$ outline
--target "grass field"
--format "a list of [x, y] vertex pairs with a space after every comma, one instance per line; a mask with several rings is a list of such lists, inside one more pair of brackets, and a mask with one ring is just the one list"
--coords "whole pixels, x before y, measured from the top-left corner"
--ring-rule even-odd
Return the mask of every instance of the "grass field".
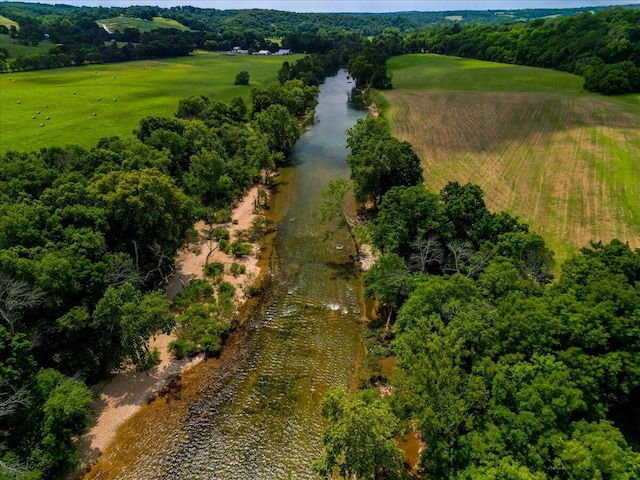
[[[191, 95], [204, 95], [227, 102], [237, 96], [243, 96], [248, 105], [251, 88], [277, 83], [277, 73], [283, 62], [283, 57], [255, 56], [229, 56], [218, 53], [200, 52], [190, 56], [165, 60], [104, 64], [34, 72], [0, 74], [0, 152], [11, 150], [27, 150], [56, 145], [76, 144], [91, 148], [101, 137], [117, 135], [126, 139], [138, 125], [139, 120], [145, 116], [172, 116], [177, 109], [178, 101]], [[250, 86], [234, 86], [235, 75], [244, 69], [250, 73]], [[301, 57], [293, 56], [286, 59], [291, 62]]]
[[175, 20], [161, 17], [154, 17], [153, 22], [133, 17], [126, 17], [123, 16], [119, 17], [108, 18], [96, 21], [97, 24], [104, 28], [105, 25], [109, 32], [114, 32], [115, 30], [124, 31], [125, 28], [136, 28], [141, 32], [148, 32], [155, 29], [164, 28], [174, 28], [183, 31], [191, 30], [189, 28]]
[[20, 55], [26, 56], [30, 55], [45, 54], [54, 46], [52, 42], [48, 40], [41, 41], [38, 46], [30, 46], [20, 45], [16, 39], [12, 39], [8, 34], [0, 34], [0, 48], [6, 48], [9, 52], [10, 56], [14, 58]]
[[640, 96], [606, 97], [585, 92], [580, 77], [554, 71], [433, 55], [408, 55], [391, 59], [388, 66], [393, 75], [394, 90], [384, 93], [394, 131], [399, 138], [410, 141], [422, 159], [427, 186], [436, 192], [451, 180], [477, 183], [483, 188], [488, 206], [492, 211], [505, 210], [515, 214], [544, 236], [560, 261], [591, 240], [608, 240], [618, 238], [640, 248]]
[[17, 30], [18, 28], [19, 30], [19, 24], [16, 22], [8, 18], [1, 15], [0, 16], [0, 25], [4, 25], [5, 26], [10, 30], [11, 26], [15, 26]]

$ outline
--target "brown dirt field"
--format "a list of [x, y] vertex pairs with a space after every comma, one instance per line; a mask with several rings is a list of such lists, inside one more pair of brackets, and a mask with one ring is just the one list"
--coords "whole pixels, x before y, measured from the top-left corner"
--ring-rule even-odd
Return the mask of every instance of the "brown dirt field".
[[637, 207], [640, 203], [640, 117], [603, 97], [520, 93], [422, 92], [396, 90], [384, 94], [394, 108], [394, 133], [400, 139], [409, 141], [422, 159], [427, 187], [437, 192], [449, 181], [477, 183], [484, 189], [487, 206], [493, 211], [506, 210], [527, 222], [542, 235], [561, 261], [576, 247], [586, 246], [590, 240], [610, 241], [613, 237], [628, 242], [633, 247], [640, 247], [640, 220]]

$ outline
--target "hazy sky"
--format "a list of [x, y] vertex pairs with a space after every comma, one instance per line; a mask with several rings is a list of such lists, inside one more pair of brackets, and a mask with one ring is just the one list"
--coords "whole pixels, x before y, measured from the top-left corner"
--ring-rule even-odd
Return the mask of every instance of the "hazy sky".
[[168, 7], [180, 5], [190, 5], [205, 8], [228, 9], [238, 9], [261, 8], [301, 12], [387, 12], [410, 11], [475, 10], [503, 10], [533, 8], [566, 8], [573, 7], [639, 4], [640, 0], [480, 0], [298, 0], [21, 0], [36, 3], [41, 3], [95, 6], [105, 6], [156, 5], [162, 7]]

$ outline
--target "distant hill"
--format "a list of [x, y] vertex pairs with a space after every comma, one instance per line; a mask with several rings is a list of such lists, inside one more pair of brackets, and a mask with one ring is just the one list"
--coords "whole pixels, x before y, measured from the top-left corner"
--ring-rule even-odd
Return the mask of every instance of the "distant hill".
[[173, 19], [161, 17], [154, 17], [151, 21], [140, 18], [121, 16], [96, 20], [96, 23], [103, 28], [109, 33], [116, 31], [124, 32], [125, 28], [136, 28], [142, 33], [151, 31], [155, 29], [164, 28], [173, 28], [182, 31], [188, 31], [190, 28]]

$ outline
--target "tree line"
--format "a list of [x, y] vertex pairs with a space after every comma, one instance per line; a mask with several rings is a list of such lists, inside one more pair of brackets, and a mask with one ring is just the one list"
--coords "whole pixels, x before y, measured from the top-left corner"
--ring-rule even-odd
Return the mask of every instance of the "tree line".
[[406, 36], [406, 52], [428, 52], [561, 70], [583, 76], [585, 80], [585, 88], [591, 91], [612, 94], [640, 92], [640, 10], [617, 7], [597, 13], [587, 12], [566, 18], [541, 19], [530, 22], [521, 22], [497, 26], [484, 25], [464, 26], [458, 24], [415, 32]]
[[[345, 214], [359, 241], [366, 241], [379, 253], [375, 264], [364, 274], [365, 294], [378, 300], [377, 318], [367, 326], [369, 372], [361, 379], [364, 389], [350, 396], [338, 389], [329, 392], [321, 408], [328, 425], [323, 436], [324, 452], [313, 468], [324, 478], [331, 478], [335, 468], [343, 477], [401, 479], [409, 476], [394, 437], [416, 429], [424, 443], [418, 466], [428, 478], [477, 479], [519, 478], [532, 480], [590, 478], [632, 479], [640, 476], [640, 426], [637, 421], [640, 390], [640, 329], [640, 252], [615, 239], [608, 244], [593, 242], [563, 264], [557, 279], [553, 279], [553, 255], [540, 236], [507, 212], [492, 213], [486, 207], [480, 186], [450, 182], [437, 194], [424, 188], [419, 160], [408, 145], [390, 136], [384, 119], [367, 117], [348, 131], [350, 179], [331, 183], [321, 213]], [[339, 209], [349, 188], [365, 208], [356, 220]], [[396, 373], [389, 379], [381, 375], [377, 361], [383, 356], [395, 357]], [[382, 384], [390, 394], [382, 398], [377, 390]]]
[[[586, 89], [610, 94], [637, 91], [640, 87], [639, 60], [638, 10], [630, 8], [601, 9], [540, 9], [505, 12], [404, 12], [392, 14], [308, 14], [270, 10], [218, 10], [184, 6], [167, 8], [145, 6], [121, 7], [76, 7], [4, 2], [0, 7], [0, 14], [19, 23], [20, 28], [0, 26], [0, 31], [27, 45], [38, 45], [47, 34], [55, 46], [46, 54], [11, 58], [9, 50], [0, 52], [0, 71], [52, 68], [89, 63], [111, 62], [185, 55], [197, 48], [213, 51], [228, 51], [237, 46], [250, 51], [267, 49], [275, 53], [281, 46], [299, 53], [326, 53], [348, 48], [376, 36], [365, 62], [354, 60], [353, 69], [365, 83], [389, 89], [391, 81], [382, 70], [386, 56], [427, 51], [504, 62], [559, 69], [584, 76]], [[192, 30], [158, 29], [146, 33], [128, 26], [109, 34], [96, 21], [117, 16], [141, 18], [152, 24], [156, 16], [178, 21]], [[343, 52], [343, 56], [353, 57], [352, 52]]]
[[[79, 435], [92, 417], [89, 386], [130, 364], [142, 368], [155, 364], [157, 353], [149, 350], [149, 337], [160, 331], [168, 332], [177, 324], [178, 339], [171, 348], [177, 357], [202, 352], [213, 354], [219, 350], [235, 308], [232, 303], [235, 287], [226, 282], [196, 283], [170, 304], [159, 287], [164, 286], [175, 270], [174, 256], [190, 234], [195, 221], [202, 220], [211, 227], [211, 241], [238, 256], [246, 254], [243, 241], [229, 242], [228, 231], [212, 227], [228, 218], [231, 207], [248, 189], [283, 162], [300, 134], [300, 117], [315, 107], [317, 88], [298, 80], [288, 80], [276, 86], [251, 91], [255, 103], [250, 109], [239, 96], [228, 104], [198, 95], [181, 100], [173, 117], [142, 117], [133, 138], [105, 137], [89, 150], [76, 146], [42, 148], [36, 151], [9, 151], [0, 158], [0, 478], [51, 478], [76, 466], [78, 459], [73, 437]], [[206, 274], [217, 277], [216, 264], [210, 264]], [[261, 223], [253, 231], [269, 228]]]

